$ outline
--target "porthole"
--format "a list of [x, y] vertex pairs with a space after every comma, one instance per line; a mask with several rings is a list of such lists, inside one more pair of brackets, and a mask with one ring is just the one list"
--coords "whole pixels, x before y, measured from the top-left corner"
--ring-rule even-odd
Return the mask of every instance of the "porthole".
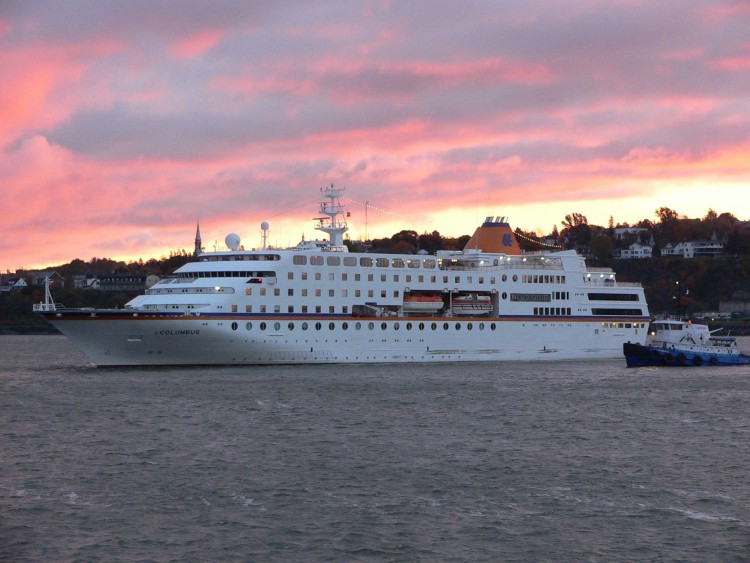
[[461, 329], [461, 324], [457, 322], [456, 324], [455, 322], [455, 328], [457, 331]]
[[275, 322], [274, 325], [274, 330], [278, 331], [279, 329], [280, 331], [280, 322]]
[[406, 325], [406, 329], [409, 331], [413, 330], [412, 329], [412, 323], [407, 323]]
[[288, 329], [289, 331], [293, 331], [294, 329], [294, 324], [293, 322], [289, 322], [288, 325]]
[[374, 328], [374, 324], [373, 322], [369, 322], [368, 324], [368, 328], [369, 330], [373, 330]]
[[443, 324], [443, 329], [446, 330], [448, 330], [449, 326], [448, 322]]
[[266, 330], [266, 324], [265, 322], [261, 322], [260, 325], [260, 330]]
[[483, 330], [484, 330], [484, 323], [480, 323], [478, 326], [480, 331]]
[[361, 324], [360, 322], [356, 322], [355, 327], [356, 330], [360, 330], [361, 328]]
[[496, 329], [496, 325], [495, 323], [491, 323], [490, 325], [490, 329], [494, 331]]
[[504, 292], [502, 294], [502, 299], [505, 300], [507, 299], [507, 294], [508, 293]]
[[237, 330], [238, 326], [238, 324], [237, 322], [233, 322], [231, 325], [232, 330]]
[[335, 324], [334, 322], [330, 322], [328, 326], [329, 330], [333, 331], [335, 328]]
[[513, 282], [517, 282], [518, 278], [518, 277], [515, 273], [512, 278]]
[[473, 326], [472, 323], [468, 323], [467, 326], [467, 330], [472, 330]]
[[393, 326], [394, 326], [394, 330], [399, 330], [399, 323], [397, 322], [395, 322]]
[[251, 329], [252, 331], [252, 324], [251, 322], [247, 322], [246, 325], [246, 330], [250, 331]]
[[425, 325], [423, 324], [425, 323], [420, 322], [418, 326], [420, 331], [424, 330]]
[[381, 328], [382, 330], [386, 330], [387, 326], [388, 325], [384, 322], [381, 323]]
[[503, 274], [502, 277], [502, 281], [505, 282], [507, 281], [507, 274]]
[[316, 322], [315, 325], [315, 329], [319, 331], [319, 329], [320, 331], [322, 326], [320, 322]]
[[349, 323], [345, 322], [343, 323], [342, 324], [342, 329], [344, 330], [348, 330], [348, 324]]
[[432, 324], [431, 322], [431, 330], [436, 330], [437, 326], [437, 324], [433, 322]]
[[308, 324], [307, 322], [303, 322], [302, 325], [302, 330], [304, 331], [308, 330]]

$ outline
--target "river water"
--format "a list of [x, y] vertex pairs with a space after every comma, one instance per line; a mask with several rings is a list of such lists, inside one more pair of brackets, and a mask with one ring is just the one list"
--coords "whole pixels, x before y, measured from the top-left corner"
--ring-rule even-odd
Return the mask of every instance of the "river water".
[[130, 369], [97, 369], [60, 336], [1, 336], [0, 351], [0, 561], [496, 561], [500, 560], [625, 561], [742, 561], [750, 559], [750, 414], [750, 370], [746, 368], [625, 368], [625, 360], [576, 363], [508, 363], [380, 366], [368, 365]]

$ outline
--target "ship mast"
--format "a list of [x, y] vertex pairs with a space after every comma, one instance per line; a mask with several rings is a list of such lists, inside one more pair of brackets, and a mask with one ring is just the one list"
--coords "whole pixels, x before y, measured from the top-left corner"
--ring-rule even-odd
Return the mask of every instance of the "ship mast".
[[340, 202], [340, 198], [345, 188], [335, 188], [332, 182], [331, 187], [321, 188], [321, 191], [329, 201], [325, 201], [321, 202], [319, 212], [329, 217], [322, 217], [318, 219], [319, 223], [315, 228], [328, 234], [331, 246], [336, 247], [344, 247], [343, 238], [344, 234], [348, 229], [342, 204]]

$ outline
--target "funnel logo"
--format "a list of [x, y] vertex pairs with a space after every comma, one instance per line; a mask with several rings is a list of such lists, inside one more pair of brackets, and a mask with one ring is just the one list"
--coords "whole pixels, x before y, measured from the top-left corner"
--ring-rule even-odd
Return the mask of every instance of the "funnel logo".
[[502, 244], [505, 246], [511, 247], [512, 245], [512, 235], [508, 233], [502, 235]]

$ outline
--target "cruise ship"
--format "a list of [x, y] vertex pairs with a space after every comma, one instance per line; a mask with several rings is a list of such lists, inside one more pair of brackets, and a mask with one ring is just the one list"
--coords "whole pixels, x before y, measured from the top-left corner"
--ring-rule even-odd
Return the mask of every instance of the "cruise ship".
[[33, 307], [99, 366], [437, 362], [620, 359], [624, 342], [644, 344], [649, 314], [641, 284], [618, 282], [612, 269], [590, 268], [575, 250], [523, 253], [505, 217], [488, 217], [461, 251], [439, 251], [435, 254], [351, 253], [343, 242], [347, 228], [342, 189], [332, 185], [322, 190], [317, 229], [327, 234], [327, 240], [304, 241], [289, 249], [273, 249], [264, 244], [257, 250], [244, 250], [236, 234], [226, 236], [227, 251], [203, 252], [119, 309], [65, 308], [54, 303], [47, 285], [45, 301]]

